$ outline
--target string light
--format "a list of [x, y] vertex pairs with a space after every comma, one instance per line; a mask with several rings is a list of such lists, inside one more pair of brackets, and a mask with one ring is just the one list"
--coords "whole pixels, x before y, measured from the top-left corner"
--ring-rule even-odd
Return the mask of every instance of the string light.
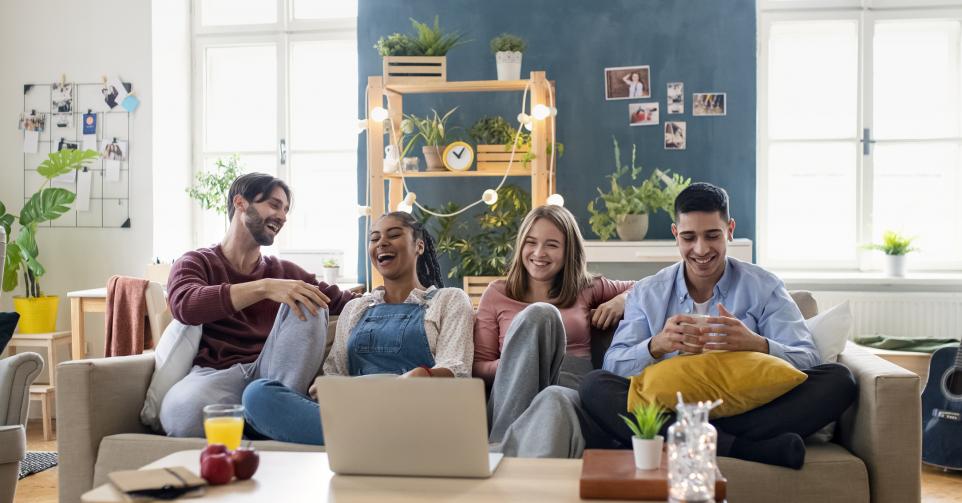
[[365, 119], [358, 119], [357, 122], [356, 126], [356, 130], [357, 134], [360, 134], [367, 129], [367, 122], [369, 122]]
[[372, 216], [372, 208], [369, 206], [357, 205], [356, 211], [359, 218], [364, 217], [368, 217]]
[[563, 207], [565, 202], [564, 197], [557, 193], [554, 193], [549, 196], [546, 201], [546, 205], [554, 205]]
[[498, 199], [498, 194], [496, 190], [492, 189], [488, 189], [483, 192], [482, 201], [486, 204], [490, 206], [496, 203]]
[[551, 115], [551, 108], [543, 104], [538, 104], [533, 107], [532, 114], [533, 118], [539, 120], [543, 120]]
[[388, 110], [380, 106], [377, 106], [372, 109], [370, 114], [370, 118], [377, 121], [383, 121], [387, 119], [389, 115]]
[[416, 193], [409, 191], [406, 195], [404, 199], [397, 205], [396, 210], [402, 212], [411, 213], [416, 200]]

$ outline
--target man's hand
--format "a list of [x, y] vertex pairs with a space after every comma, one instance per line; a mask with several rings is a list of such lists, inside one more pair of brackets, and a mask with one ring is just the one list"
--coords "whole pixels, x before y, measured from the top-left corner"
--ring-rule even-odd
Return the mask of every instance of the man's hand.
[[[705, 335], [701, 337], [705, 350], [752, 351], [768, 354], [769, 350], [768, 341], [765, 337], [753, 332], [723, 306], [720, 302], [717, 307], [721, 316], [707, 318], [708, 323], [713, 325], [702, 329]], [[709, 333], [718, 334], [714, 336], [708, 335]]]
[[326, 309], [330, 300], [317, 286], [298, 280], [292, 280], [267, 278], [263, 280], [264, 297], [277, 302], [287, 304], [297, 317], [303, 321], [307, 318], [301, 309], [301, 305], [308, 310], [312, 316], [317, 316], [319, 309]]
[[701, 353], [703, 349], [702, 332], [699, 327], [694, 325], [695, 319], [682, 313], [668, 318], [662, 331], [650, 339], [649, 350], [653, 358], [662, 358], [665, 354], [677, 351], [692, 353]]
[[625, 294], [621, 294], [602, 304], [592, 311], [590, 321], [592, 326], [600, 329], [605, 330], [617, 323], [623, 317], [625, 309]]

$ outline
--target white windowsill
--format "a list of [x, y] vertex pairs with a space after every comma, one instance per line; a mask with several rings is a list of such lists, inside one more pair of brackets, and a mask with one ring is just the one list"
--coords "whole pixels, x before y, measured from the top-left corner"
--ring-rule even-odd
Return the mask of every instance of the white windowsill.
[[794, 271], [772, 270], [772, 272], [780, 277], [789, 289], [826, 290], [858, 290], [881, 291], [933, 291], [962, 292], [962, 272], [920, 272], [910, 273], [905, 277], [896, 278], [886, 276], [880, 272], [842, 271]]

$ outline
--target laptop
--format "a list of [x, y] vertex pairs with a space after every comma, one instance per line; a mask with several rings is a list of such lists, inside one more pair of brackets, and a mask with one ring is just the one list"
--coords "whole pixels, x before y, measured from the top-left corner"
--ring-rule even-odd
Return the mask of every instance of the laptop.
[[330, 469], [337, 474], [486, 478], [492, 475], [503, 457], [501, 453], [489, 453], [487, 421], [483, 381], [476, 378], [418, 378], [402, 379], [395, 376], [367, 377], [341, 377], [329, 376], [317, 378], [317, 394]]

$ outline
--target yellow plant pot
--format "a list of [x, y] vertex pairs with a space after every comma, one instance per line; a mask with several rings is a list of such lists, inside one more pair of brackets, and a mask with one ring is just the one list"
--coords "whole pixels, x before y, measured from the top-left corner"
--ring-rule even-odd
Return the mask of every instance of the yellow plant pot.
[[19, 332], [25, 334], [48, 333], [56, 331], [56, 325], [58, 310], [59, 296], [45, 296], [40, 298], [17, 297], [13, 299], [15, 311], [20, 314], [20, 319], [18, 324]]

